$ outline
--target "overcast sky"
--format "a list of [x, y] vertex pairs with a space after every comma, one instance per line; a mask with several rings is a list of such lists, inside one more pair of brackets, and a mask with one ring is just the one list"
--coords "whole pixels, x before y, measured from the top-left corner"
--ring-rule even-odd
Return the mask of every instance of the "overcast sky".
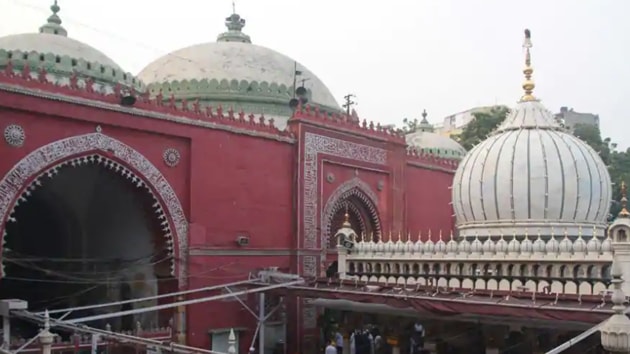
[[[624, 0], [344, 0], [236, 0], [236, 11], [248, 21], [243, 31], [251, 36], [253, 43], [274, 49], [297, 60], [320, 77], [340, 102], [346, 93], [355, 93], [360, 117], [385, 123], [400, 123], [404, 117], [419, 117], [423, 109], [428, 110], [430, 122], [437, 123], [448, 115], [480, 105], [501, 104], [513, 105], [521, 95], [523, 53], [521, 48], [524, 28], [532, 30], [534, 76], [537, 86], [535, 93], [554, 113], [562, 106], [572, 107], [577, 111], [600, 114], [603, 133], [625, 147], [630, 146], [630, 118], [622, 97], [629, 97], [630, 67], [630, 1]], [[231, 14], [231, 0], [59, 0], [61, 18], [71, 37], [90, 44], [108, 55], [128, 71], [136, 73], [153, 60], [174, 50], [194, 44], [213, 41], [224, 29], [224, 18]], [[50, 13], [51, 0], [0, 0], [0, 35], [37, 31]]]

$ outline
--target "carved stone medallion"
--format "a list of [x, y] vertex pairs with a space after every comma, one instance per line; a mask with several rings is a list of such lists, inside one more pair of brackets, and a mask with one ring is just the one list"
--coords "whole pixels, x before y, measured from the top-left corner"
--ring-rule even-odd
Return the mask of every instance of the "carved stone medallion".
[[4, 131], [4, 137], [7, 144], [13, 147], [19, 147], [23, 146], [26, 137], [24, 129], [19, 125], [15, 124], [11, 124], [6, 127]]
[[170, 167], [174, 167], [178, 165], [180, 161], [181, 157], [179, 151], [173, 148], [166, 148], [163, 154], [163, 158], [166, 165]]

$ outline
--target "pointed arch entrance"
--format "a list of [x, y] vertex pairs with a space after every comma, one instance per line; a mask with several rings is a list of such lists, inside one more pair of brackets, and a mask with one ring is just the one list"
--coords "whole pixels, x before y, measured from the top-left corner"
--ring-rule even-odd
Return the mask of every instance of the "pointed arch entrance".
[[[141, 297], [160, 292], [158, 278], [165, 277], [167, 282], [181, 288], [186, 286], [187, 274], [186, 264], [188, 223], [176, 193], [155, 165], [133, 148], [100, 132], [98, 127], [96, 133], [75, 136], [53, 142], [35, 150], [18, 162], [0, 181], [0, 261], [9, 268], [39, 272], [44, 282], [53, 283], [42, 270], [63, 269], [53, 281], [57, 284], [94, 283], [107, 286], [90, 295], [94, 302], [114, 299], [123, 300], [127, 297]], [[133, 321], [159, 326], [159, 318], [138, 318]], [[12, 281], [9, 269], [3, 282]], [[50, 262], [64, 263], [61, 267]], [[130, 287], [130, 291], [124, 287], [125, 282]], [[82, 263], [77, 271], [76, 262]]]
[[325, 205], [322, 217], [322, 247], [323, 249], [336, 247], [336, 242], [332, 237], [338, 228], [340, 228], [344, 220], [344, 216], [347, 209], [350, 218], [350, 222], [356, 233], [362, 237], [368, 238], [372, 237], [377, 240], [381, 238], [381, 224], [377, 206], [378, 202], [378, 197], [372, 190], [369, 185], [357, 177], [345, 182], [335, 189]]

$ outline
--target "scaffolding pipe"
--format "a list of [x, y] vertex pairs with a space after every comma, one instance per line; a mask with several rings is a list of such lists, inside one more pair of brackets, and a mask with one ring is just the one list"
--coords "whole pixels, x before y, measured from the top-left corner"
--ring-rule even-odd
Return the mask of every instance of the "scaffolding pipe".
[[67, 323], [79, 323], [124, 316], [162, 310], [180, 306], [186, 306], [201, 303], [224, 299], [229, 297], [238, 296], [261, 292], [274, 289], [287, 287], [300, 284], [304, 282], [304, 280], [299, 280], [283, 283], [262, 286], [258, 288], [249, 289], [230, 293], [182, 301], [148, 307], [116, 312], [105, 314], [91, 316], [65, 321]]
[[[252, 282], [261, 279], [251, 279], [231, 283], [206, 287], [175, 292], [147, 297], [107, 303], [69, 308], [63, 309], [59, 309], [48, 311], [49, 314], [54, 314], [69, 311], [76, 311], [90, 309], [100, 308], [119, 305], [137, 302], [159, 299], [167, 297], [191, 294], [199, 292], [215, 290], [226, 287], [235, 286], [252, 283]], [[45, 311], [35, 313], [39, 315], [44, 315]]]
[[[82, 325], [69, 324], [65, 321], [61, 321], [56, 319], [50, 318], [49, 320], [52, 326], [75, 332], [101, 335], [105, 338], [116, 339], [124, 343], [130, 343], [156, 347], [164, 350], [168, 352], [174, 352], [184, 354], [196, 354], [200, 353], [211, 354], [227, 354], [224, 353], [208, 350], [202, 348], [190, 347], [171, 342], [166, 345], [164, 342], [152, 339], [139, 337], [126, 334], [108, 331]], [[22, 311], [17, 314], [18, 316], [38, 322], [43, 322], [46, 320], [38, 315], [31, 313]]]
[[[543, 305], [533, 306], [525, 304], [513, 304], [501, 302], [502, 297], [493, 302], [472, 300], [465, 298], [440, 298], [436, 297], [411, 294], [405, 292], [397, 293], [372, 293], [364, 291], [335, 288], [319, 288], [303, 286], [290, 286], [290, 289], [325, 293], [348, 294], [352, 294], [364, 296], [369, 295], [386, 298], [407, 299], [414, 299], [427, 300], [431, 302], [460, 303], [479, 305], [489, 305], [505, 307], [533, 309], [531, 308], [542, 309], [561, 309], [567, 311], [595, 313], [612, 315], [614, 311], [608, 310], [585, 308], [564, 307], [560, 308], [550, 305]], [[630, 306], [625, 312], [630, 314]], [[317, 296], [308, 296], [312, 298]]]
[[265, 295], [263, 291], [259, 295], [259, 312], [258, 319], [260, 328], [258, 335], [259, 342], [258, 347], [258, 354], [264, 354], [265, 340], [265, 305], [266, 301], [265, 300]]
[[587, 338], [593, 334], [601, 329], [601, 327], [609, 320], [606, 320], [582, 333], [566, 342], [555, 348], [545, 353], [548, 354], [556, 354], [560, 353]]

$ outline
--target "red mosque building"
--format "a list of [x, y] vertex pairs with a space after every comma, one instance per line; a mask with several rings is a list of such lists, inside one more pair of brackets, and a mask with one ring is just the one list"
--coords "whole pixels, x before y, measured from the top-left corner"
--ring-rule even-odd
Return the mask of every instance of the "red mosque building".
[[[356, 232], [366, 238], [406, 237], [410, 234], [434, 238], [453, 229], [450, 187], [457, 160], [423, 153], [423, 148], [439, 150], [439, 146], [407, 146], [404, 135], [358, 118], [356, 113], [345, 115], [324, 85], [301, 65], [272, 50], [251, 44], [250, 38], [241, 32], [244, 22], [237, 14], [227, 18], [228, 31], [215, 42], [188, 48], [157, 61], [136, 77], [123, 71], [112, 60], [95, 49], [69, 38], [57, 14], [59, 10], [55, 3], [53, 14], [38, 33], [0, 37], [0, 127], [4, 138], [0, 145], [0, 221], [2, 276], [0, 280], [0, 296], [26, 299], [33, 311], [145, 297], [185, 289], [194, 289], [246, 279], [249, 272], [270, 266], [308, 278], [320, 276], [334, 263], [336, 252], [330, 238], [348, 212]], [[214, 334], [226, 328], [238, 328], [240, 350], [248, 350], [256, 322], [237, 301], [219, 301], [116, 320], [109, 324], [123, 330], [138, 322], [146, 329], [172, 324], [188, 345], [210, 349]], [[173, 77], [173, 72], [191, 73], [178, 67], [178, 61], [206, 62], [211, 55], [222, 58], [258, 58], [257, 65], [267, 67], [275, 77], [255, 78], [242, 67], [224, 67], [223, 71], [205, 70], [199, 78]], [[314, 330], [315, 309], [289, 300], [286, 310], [289, 342]], [[302, 86], [295, 88], [296, 74], [311, 78]], [[148, 306], [174, 300], [167, 298], [133, 306]]]

